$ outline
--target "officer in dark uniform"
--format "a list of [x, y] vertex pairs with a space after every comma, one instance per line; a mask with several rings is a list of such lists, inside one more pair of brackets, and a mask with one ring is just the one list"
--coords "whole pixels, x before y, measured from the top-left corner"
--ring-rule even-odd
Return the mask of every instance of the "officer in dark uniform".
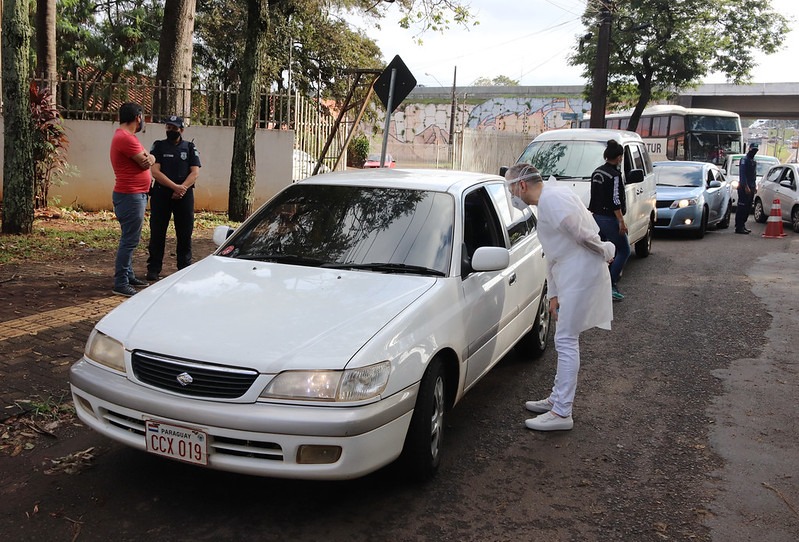
[[162, 268], [167, 230], [171, 216], [175, 217], [177, 269], [182, 269], [192, 263], [191, 239], [193, 230], [194, 214], [194, 187], [201, 166], [199, 154], [194, 143], [183, 140], [184, 122], [182, 117], [170, 116], [163, 122], [166, 126], [166, 139], [154, 142], [151, 152], [155, 159], [155, 163], [151, 169], [155, 181], [151, 190], [150, 213], [150, 228], [149, 257], [147, 261], [147, 280], [152, 281], [158, 280]]
[[738, 197], [735, 220], [735, 233], [740, 234], [748, 234], [752, 231], [746, 227], [746, 222], [750, 213], [753, 200], [756, 189], [756, 177], [757, 165], [755, 156], [760, 148], [755, 144], [751, 144], [748, 153], [739, 161], [739, 176]]

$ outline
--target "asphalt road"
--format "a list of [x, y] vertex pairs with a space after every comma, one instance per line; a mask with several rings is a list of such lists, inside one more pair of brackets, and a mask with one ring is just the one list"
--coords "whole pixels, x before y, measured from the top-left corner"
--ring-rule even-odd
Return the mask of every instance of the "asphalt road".
[[[657, 235], [650, 258], [629, 260], [620, 286], [627, 299], [616, 305], [613, 331], [590, 330], [581, 337], [582, 366], [574, 414], [574, 431], [544, 435], [524, 429], [524, 400], [543, 398], [551, 385], [555, 364], [554, 347], [535, 363], [510, 354], [453, 411], [446, 422], [444, 462], [435, 480], [423, 485], [412, 484], [393, 466], [356, 481], [322, 483], [247, 477], [197, 468], [130, 450], [78, 426], [64, 429], [54, 443], [15, 458], [1, 457], [0, 528], [3, 540], [156, 541], [250, 540], [269, 541], [660, 541], [664, 540], [796, 542], [799, 531], [799, 406], [795, 339], [799, 334], [798, 295], [799, 235], [789, 231], [785, 239], [762, 239], [763, 225], [751, 224], [752, 235], [733, 235], [732, 230], [710, 231], [703, 240]], [[46, 472], [53, 458], [65, 458], [86, 450], [91, 459], [78, 472]]]

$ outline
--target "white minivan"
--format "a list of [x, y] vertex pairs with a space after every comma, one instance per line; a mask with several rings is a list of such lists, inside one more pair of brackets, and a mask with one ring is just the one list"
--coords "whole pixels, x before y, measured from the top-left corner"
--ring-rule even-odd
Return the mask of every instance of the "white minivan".
[[559, 184], [567, 184], [579, 195], [587, 207], [590, 199], [591, 178], [594, 170], [605, 162], [603, 154], [608, 140], [613, 139], [624, 146], [624, 156], [621, 169], [626, 189], [627, 211], [624, 216], [629, 231], [628, 236], [637, 256], [644, 257], [649, 256], [656, 217], [656, 186], [651, 159], [641, 137], [635, 132], [603, 129], [578, 129], [549, 130], [536, 137], [523, 152], [516, 162], [533, 164], [547, 181], [553, 176]]

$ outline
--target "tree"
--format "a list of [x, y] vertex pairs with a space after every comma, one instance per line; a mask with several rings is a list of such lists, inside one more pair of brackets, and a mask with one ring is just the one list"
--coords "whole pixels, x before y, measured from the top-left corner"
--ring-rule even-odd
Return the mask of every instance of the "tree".
[[153, 112], [161, 116], [175, 114], [186, 117], [191, 117], [192, 58], [196, 0], [165, 0], [165, 4], [159, 46], [156, 80], [159, 87], [154, 95]]
[[493, 78], [483, 77], [478, 78], [473, 84], [473, 86], [519, 86], [519, 81], [503, 75], [500, 75]]
[[[778, 50], [788, 29], [786, 18], [772, 10], [770, 0], [743, 0], [733, 3], [722, 0], [616, 0], [612, 6], [612, 23], [608, 83], [608, 103], [621, 107], [635, 107], [627, 129], [635, 130], [643, 110], [651, 101], [665, 99], [677, 91], [696, 86], [703, 76], [715, 72], [723, 73], [732, 83], [746, 83], [755, 64], [754, 53], [760, 51], [770, 54]], [[597, 63], [597, 42], [595, 38], [581, 42], [570, 59], [570, 64], [583, 66], [583, 76], [589, 81]], [[583, 22], [588, 30], [596, 25], [598, 13], [595, 4], [589, 3], [583, 16]], [[591, 96], [591, 84], [586, 86], [586, 97]]]
[[4, 126], [3, 201], [2, 231], [6, 233], [23, 234], [32, 233], [34, 217], [34, 183], [32, 125], [29, 98], [29, 80], [31, 73], [29, 57], [31, 30], [29, 22], [29, 0], [5, 0], [2, 15], [2, 87]]
[[37, 0], [36, 25], [36, 50], [37, 64], [36, 68], [37, 74], [41, 75], [44, 79], [46, 87], [55, 83], [57, 75], [56, 40], [56, 0]]
[[256, 166], [255, 143], [256, 117], [262, 70], [267, 42], [269, 0], [246, 0], [247, 10], [247, 30], [244, 54], [241, 62], [242, 66], [240, 92], [236, 114], [228, 209], [229, 219], [242, 222], [252, 211]]

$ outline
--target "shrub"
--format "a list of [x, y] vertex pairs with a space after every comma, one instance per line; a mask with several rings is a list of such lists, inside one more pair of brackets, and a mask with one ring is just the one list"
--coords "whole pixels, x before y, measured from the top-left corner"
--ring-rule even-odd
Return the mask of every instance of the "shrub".
[[66, 154], [69, 143], [63, 123], [49, 88], [40, 89], [34, 80], [30, 86], [30, 101], [31, 115], [34, 129], [33, 144], [34, 172], [34, 208], [39, 209], [47, 207], [50, 186], [67, 174], [67, 159]]
[[361, 134], [351, 140], [348, 146], [348, 166], [355, 167], [362, 167], [369, 153], [369, 141], [367, 137]]

